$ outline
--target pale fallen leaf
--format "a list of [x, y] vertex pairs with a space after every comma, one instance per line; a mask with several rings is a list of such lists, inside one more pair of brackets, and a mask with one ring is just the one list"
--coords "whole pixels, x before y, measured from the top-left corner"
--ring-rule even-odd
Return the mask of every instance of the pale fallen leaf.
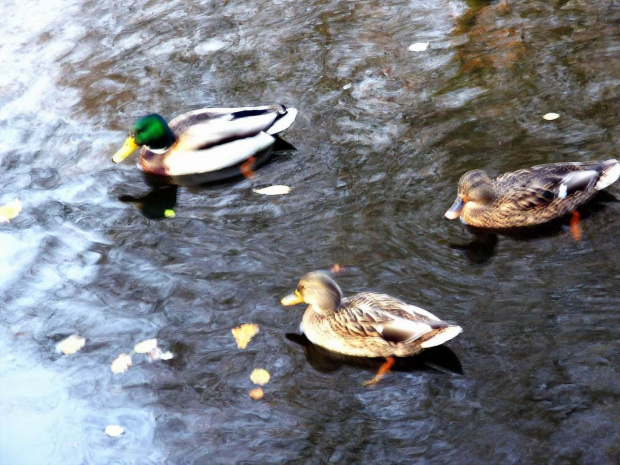
[[341, 88], [344, 90], [347, 90], [351, 88], [352, 86], [352, 84], [350, 83], [345, 85]]
[[250, 397], [254, 400], [258, 400], [262, 398], [264, 395], [262, 388], [256, 388], [249, 391], [249, 393]]
[[150, 339], [142, 341], [135, 345], [134, 349], [134, 353], [145, 354], [150, 352], [157, 347], [157, 338], [152, 338], [154, 339]]
[[270, 374], [267, 370], [263, 369], [254, 369], [250, 375], [250, 379], [253, 383], [258, 385], [263, 386], [269, 382], [270, 378]]
[[122, 373], [127, 371], [132, 364], [132, 360], [129, 354], [122, 353], [112, 362], [111, 367], [112, 372], [116, 374]]
[[70, 355], [75, 353], [81, 349], [85, 344], [86, 339], [76, 334], [72, 334], [57, 344], [57, 349], [61, 352], [66, 355]]
[[4, 205], [0, 206], [0, 222], [8, 222], [12, 219], [16, 217], [22, 210], [22, 205], [19, 199], [15, 199], [15, 200]]
[[160, 360], [169, 360], [173, 358], [174, 358], [174, 354], [172, 352], [168, 351], [167, 351], [160, 354], [159, 357]]
[[108, 436], [113, 437], [117, 437], [124, 433], [126, 431], [125, 430], [122, 426], [118, 425], [109, 425], [105, 428], [105, 432]]
[[561, 116], [559, 114], [555, 113], [548, 113], [544, 115], [543, 114], [543, 119], [550, 121], [553, 120], [557, 119]]
[[409, 51], [420, 52], [425, 51], [428, 47], [430, 43], [431, 42], [418, 42], [420, 43], [415, 43], [409, 46], [408, 49]]
[[160, 348], [159, 347], [155, 347], [147, 353], [147, 355], [151, 361], [156, 361], [160, 359], [162, 352]]
[[232, 329], [232, 334], [237, 344], [239, 349], [245, 349], [250, 341], [259, 331], [258, 325], [254, 324], [247, 324], [247, 323]]
[[254, 192], [259, 194], [271, 196], [274, 195], [281, 195], [288, 194], [291, 189], [289, 186], [283, 185], [274, 185], [263, 188], [257, 189], [253, 189]]

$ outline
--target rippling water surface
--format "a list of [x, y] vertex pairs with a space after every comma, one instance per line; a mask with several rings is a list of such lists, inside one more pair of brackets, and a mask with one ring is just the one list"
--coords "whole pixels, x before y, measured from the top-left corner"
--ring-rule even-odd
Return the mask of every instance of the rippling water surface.
[[[24, 212], [0, 229], [0, 462], [4, 464], [411, 463], [620, 463], [620, 380], [619, 205], [612, 196], [584, 208], [584, 240], [575, 242], [565, 224], [528, 236], [477, 237], [442, 216], [454, 198], [458, 179], [465, 170], [483, 166], [491, 175], [540, 163], [618, 158], [620, 6], [614, 1], [311, 1], [172, 1], [4, 0], [0, 52], [0, 203], [21, 198]], [[176, 218], [159, 220], [122, 199], [143, 197], [150, 193], [133, 161], [113, 167], [110, 159], [136, 117], [155, 111], [168, 118], [199, 107], [280, 103], [300, 108], [298, 119], [283, 137], [297, 149], [279, 152], [255, 179], [176, 190]], [[348, 270], [338, 279], [346, 294], [368, 289], [390, 293], [462, 325], [464, 332], [448, 344], [463, 374], [414, 367], [396, 371], [371, 390], [359, 385], [376, 368], [346, 364], [326, 369], [287, 333], [296, 333], [303, 309], [284, 309], [278, 302], [306, 271], [329, 268], [337, 262]], [[114, 376], [108, 366], [118, 354], [153, 336], [176, 355], [171, 361], [150, 363], [136, 356], [129, 372]], [[245, 351], [237, 349], [229, 330], [245, 321], [258, 324], [262, 330]], [[249, 374], [254, 367], [268, 368], [272, 376], [261, 401], [251, 401]], [[74, 332], [88, 339], [76, 355], [61, 356], [55, 344]], [[289, 184], [292, 193], [279, 197], [259, 196], [251, 188], [271, 184]], [[127, 432], [117, 439], [103, 433], [108, 424], [122, 424]], [[425, 52], [408, 51], [409, 44], [430, 42]], [[555, 122], [541, 119], [550, 110], [561, 115]]]

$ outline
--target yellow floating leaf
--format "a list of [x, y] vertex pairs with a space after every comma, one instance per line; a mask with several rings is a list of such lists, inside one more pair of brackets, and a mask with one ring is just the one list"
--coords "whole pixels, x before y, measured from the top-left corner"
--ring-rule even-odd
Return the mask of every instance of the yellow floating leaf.
[[250, 341], [259, 331], [258, 325], [254, 324], [247, 324], [247, 323], [232, 329], [232, 334], [237, 344], [240, 349], [245, 349]]
[[154, 339], [150, 339], [142, 341], [135, 345], [134, 349], [134, 353], [145, 354], [150, 352], [157, 347], [157, 338], [152, 338]]
[[117, 437], [124, 433], [126, 431], [125, 430], [122, 426], [118, 425], [109, 425], [105, 428], [105, 432], [108, 436], [113, 437]]
[[176, 215], [175, 211], [172, 209], [165, 209], [164, 212], [164, 217], [169, 218], [174, 218]]
[[72, 334], [57, 344], [57, 349], [61, 352], [66, 355], [70, 355], [75, 353], [81, 349], [85, 344], [86, 339], [76, 334]]
[[15, 199], [15, 200], [4, 205], [0, 207], [0, 222], [8, 222], [12, 219], [16, 217], [22, 210], [22, 205], [19, 199]]
[[263, 369], [254, 369], [251, 374], [250, 376], [250, 380], [255, 384], [262, 386], [268, 383], [270, 379], [270, 374], [267, 370]]
[[553, 120], [557, 119], [561, 116], [559, 114], [555, 113], [548, 113], [544, 115], [543, 114], [543, 119], [550, 121]]
[[408, 49], [409, 51], [420, 52], [427, 50], [428, 46], [429, 46], [430, 42], [422, 42], [418, 43], [415, 43], [409, 46]]
[[112, 362], [111, 367], [112, 372], [116, 374], [122, 373], [127, 371], [132, 364], [132, 360], [130, 354], [121, 354]]
[[272, 185], [267, 187], [258, 189], [253, 189], [254, 192], [259, 194], [271, 196], [276, 195], [281, 195], [288, 194], [291, 189], [289, 186], [283, 185]]
[[250, 397], [254, 400], [258, 400], [262, 398], [264, 395], [262, 388], [254, 388], [256, 389], [252, 389], [249, 393]]

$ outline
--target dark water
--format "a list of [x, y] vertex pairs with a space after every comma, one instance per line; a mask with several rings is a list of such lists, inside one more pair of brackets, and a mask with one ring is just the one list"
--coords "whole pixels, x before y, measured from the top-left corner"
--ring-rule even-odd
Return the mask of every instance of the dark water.
[[[620, 312], [619, 274], [620, 204], [609, 199], [584, 209], [584, 240], [575, 242], [566, 226], [524, 237], [494, 237], [478, 241], [457, 222], [449, 222], [441, 216], [454, 199], [458, 177], [469, 168], [484, 167], [491, 175], [540, 163], [614, 158], [619, 156], [620, 5], [615, 1], [464, 2], [460, 1], [211, 1], [125, 2], [75, 0], [4, 2], [2, 8], [0, 95], [0, 204], [20, 197], [25, 209], [12, 223], [0, 225], [0, 464], [400, 463], [620, 463]], [[177, 190], [176, 219], [151, 220], [120, 198], [144, 196], [149, 192], [133, 162], [113, 167], [110, 159], [136, 116], [155, 111], [168, 118], [199, 107], [280, 103], [300, 108], [298, 119], [283, 137], [298, 150], [281, 153], [252, 180]], [[287, 333], [296, 332], [303, 310], [280, 307], [279, 298], [293, 289], [301, 274], [336, 263], [348, 269], [338, 280], [347, 294], [367, 289], [391, 293], [461, 325], [465, 331], [448, 345], [462, 366], [462, 375], [420, 368], [396, 371], [371, 390], [361, 386], [373, 368], [345, 365], [335, 371], [317, 370]], [[172, 361], [149, 363], [137, 356], [129, 372], [113, 376], [109, 363], [138, 342], [153, 337], [177, 355]], [[245, 322], [257, 323], [262, 330], [245, 351], [238, 350], [230, 334], [231, 328]], [[261, 401], [251, 401], [249, 373], [260, 366], [273, 375]], [[88, 338], [85, 347], [73, 356], [60, 356], [55, 343], [74, 332]], [[270, 184], [289, 184], [292, 193], [278, 197], [257, 196], [251, 188]], [[102, 430], [115, 422], [127, 428], [120, 438], [108, 438]], [[410, 44], [429, 41], [426, 52], [407, 51]], [[552, 122], [541, 119], [547, 111], [561, 114]]]

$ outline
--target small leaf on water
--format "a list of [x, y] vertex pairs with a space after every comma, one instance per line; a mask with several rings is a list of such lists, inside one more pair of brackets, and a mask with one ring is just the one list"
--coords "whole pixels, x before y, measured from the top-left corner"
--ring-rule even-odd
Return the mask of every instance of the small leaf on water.
[[559, 114], [555, 113], [548, 113], [544, 115], [543, 114], [543, 119], [550, 121], [553, 120], [557, 119], [561, 116]]
[[264, 395], [262, 388], [256, 388], [249, 391], [249, 393], [250, 397], [254, 400], [258, 400], [262, 398]]
[[350, 83], [345, 85], [341, 88], [344, 90], [347, 90], [351, 88], [352, 86], [352, 84]]
[[232, 334], [237, 344], [239, 349], [245, 349], [250, 341], [259, 331], [258, 325], [254, 324], [247, 324], [247, 323], [232, 329]]
[[164, 212], [164, 217], [169, 218], [174, 218], [176, 215], [175, 211], [172, 209], [165, 209]]
[[159, 357], [160, 360], [169, 360], [173, 358], [174, 358], [174, 354], [172, 352], [168, 351], [167, 351], [160, 354]]
[[113, 437], [117, 437], [124, 433], [126, 431], [125, 430], [122, 426], [118, 425], [109, 425], [105, 428], [105, 432], [108, 436]]
[[22, 210], [22, 205], [19, 199], [15, 199], [15, 200], [4, 205], [0, 206], [0, 222], [8, 222], [12, 219], [16, 217]]
[[409, 51], [420, 52], [425, 51], [428, 47], [430, 43], [431, 42], [422, 42], [418, 43], [415, 43], [409, 46], [408, 49]]
[[160, 359], [162, 352], [160, 348], [159, 347], [155, 347], [147, 353], [148, 358], [152, 361], [156, 361]]
[[112, 372], [116, 374], [122, 373], [127, 371], [132, 364], [132, 360], [130, 354], [121, 354], [112, 362], [111, 367]]
[[73, 334], [57, 344], [57, 349], [61, 352], [66, 355], [70, 355], [75, 353], [81, 349], [85, 344], [86, 339], [76, 334]]
[[152, 338], [154, 339], [150, 339], [142, 341], [135, 345], [134, 350], [135, 353], [144, 354], [148, 353], [157, 347], [157, 338]]
[[274, 185], [263, 188], [257, 189], [253, 189], [254, 192], [259, 194], [271, 196], [276, 195], [281, 195], [288, 194], [291, 189], [289, 186], [283, 185]]
[[270, 379], [270, 375], [268, 371], [264, 369], [254, 369], [250, 375], [250, 379], [253, 383], [258, 385], [263, 386], [268, 383]]
[[338, 276], [339, 275], [343, 275], [346, 271], [344, 266], [339, 264], [335, 264], [330, 268], [330, 272], [334, 275]]

